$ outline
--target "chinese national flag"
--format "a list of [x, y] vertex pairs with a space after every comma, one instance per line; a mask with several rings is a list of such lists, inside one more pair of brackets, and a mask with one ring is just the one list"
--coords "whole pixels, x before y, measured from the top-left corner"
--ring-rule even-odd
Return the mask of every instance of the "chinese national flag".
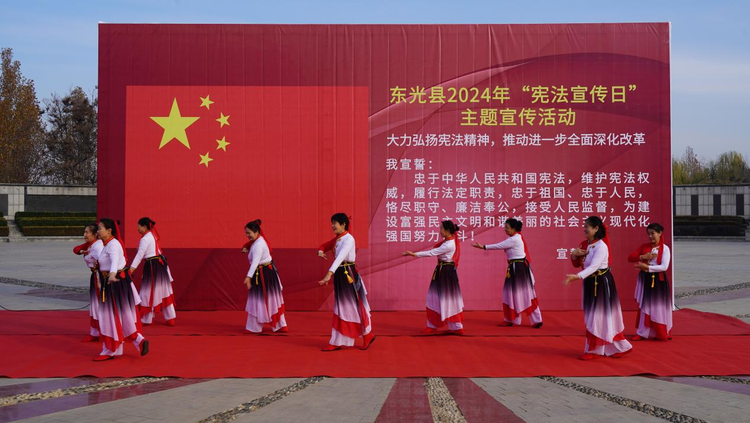
[[[264, 230], [274, 248], [299, 249], [313, 248], [332, 236], [329, 224], [330, 215], [342, 211], [354, 216], [359, 245], [367, 246], [368, 210], [368, 96], [367, 87], [261, 86], [131, 86], [127, 88], [126, 130], [125, 221], [131, 224], [146, 215], [157, 222], [164, 248], [238, 248], [245, 242], [244, 225], [252, 219], [262, 219]], [[138, 237], [126, 238], [128, 248], [137, 247]]]

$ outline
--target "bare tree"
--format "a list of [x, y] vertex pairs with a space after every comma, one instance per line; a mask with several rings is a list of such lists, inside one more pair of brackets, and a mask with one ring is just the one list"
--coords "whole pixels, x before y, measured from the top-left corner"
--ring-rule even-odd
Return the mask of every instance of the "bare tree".
[[63, 97], [53, 94], [51, 99], [45, 100], [48, 128], [45, 140], [45, 151], [44, 170], [46, 178], [49, 182], [68, 185], [96, 185], [97, 118], [98, 100], [95, 93], [90, 98], [80, 87], [76, 87]]
[[24, 77], [21, 72], [21, 65], [17, 60], [13, 60], [13, 53], [11, 48], [3, 48], [0, 55], [0, 182], [7, 183], [37, 183], [41, 181], [41, 172], [38, 164], [43, 151], [44, 137], [44, 131], [42, 119], [42, 112], [36, 97], [33, 81]]

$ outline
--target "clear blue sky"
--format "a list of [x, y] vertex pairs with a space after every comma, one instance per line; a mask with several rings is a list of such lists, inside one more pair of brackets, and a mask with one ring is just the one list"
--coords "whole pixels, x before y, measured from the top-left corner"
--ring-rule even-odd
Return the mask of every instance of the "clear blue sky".
[[97, 25], [99, 21], [119, 23], [379, 23], [549, 23], [586, 22], [672, 22], [672, 113], [673, 155], [681, 155], [689, 144], [702, 158], [709, 159], [724, 151], [735, 150], [750, 157], [750, 131], [745, 126], [750, 118], [750, 1], [669, 1], [665, 0], [608, 2], [600, 1], [441, 1], [309, 1], [287, 0], [266, 1], [180, 0], [158, 1], [26, 1], [0, 2], [0, 47], [12, 47], [25, 75], [35, 81], [38, 98], [47, 98], [53, 93], [64, 93], [74, 86], [80, 86], [90, 92], [97, 83]]

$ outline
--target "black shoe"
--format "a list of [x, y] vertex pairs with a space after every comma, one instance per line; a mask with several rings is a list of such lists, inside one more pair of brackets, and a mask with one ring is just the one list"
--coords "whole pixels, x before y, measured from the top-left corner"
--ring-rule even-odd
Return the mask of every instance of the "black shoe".
[[146, 355], [149, 353], [149, 342], [148, 340], [144, 340], [141, 347], [141, 356], [145, 356]]
[[539, 322], [541, 323], [534, 324], [532, 327], [536, 329], [541, 328], [543, 326], [543, 322]]

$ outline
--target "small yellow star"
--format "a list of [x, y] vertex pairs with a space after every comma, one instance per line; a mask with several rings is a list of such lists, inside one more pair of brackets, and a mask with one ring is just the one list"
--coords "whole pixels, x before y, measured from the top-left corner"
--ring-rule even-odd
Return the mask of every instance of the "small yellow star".
[[225, 116], [224, 117], [223, 113], [219, 113], [221, 114], [221, 117], [215, 120], [220, 123], [220, 128], [223, 128], [224, 125], [229, 125], [229, 124], [228, 120], [230, 116], [229, 115]]
[[207, 167], [209, 166], [209, 162], [213, 161], [214, 160], [209, 157], [209, 153], [208, 151], [206, 155], [203, 155], [199, 154], [199, 155], [201, 158], [199, 165], [204, 165]]
[[226, 146], [229, 145], [230, 145], [230, 143], [225, 141], [226, 136], [221, 138], [223, 139], [215, 141], [218, 143], [217, 150], [221, 149], [226, 152]]
[[200, 107], [205, 107], [210, 110], [210, 105], [213, 104], [214, 104], [214, 102], [210, 100], [209, 96], [208, 94], [205, 98], [203, 97], [198, 97], [201, 99], [201, 103]]

